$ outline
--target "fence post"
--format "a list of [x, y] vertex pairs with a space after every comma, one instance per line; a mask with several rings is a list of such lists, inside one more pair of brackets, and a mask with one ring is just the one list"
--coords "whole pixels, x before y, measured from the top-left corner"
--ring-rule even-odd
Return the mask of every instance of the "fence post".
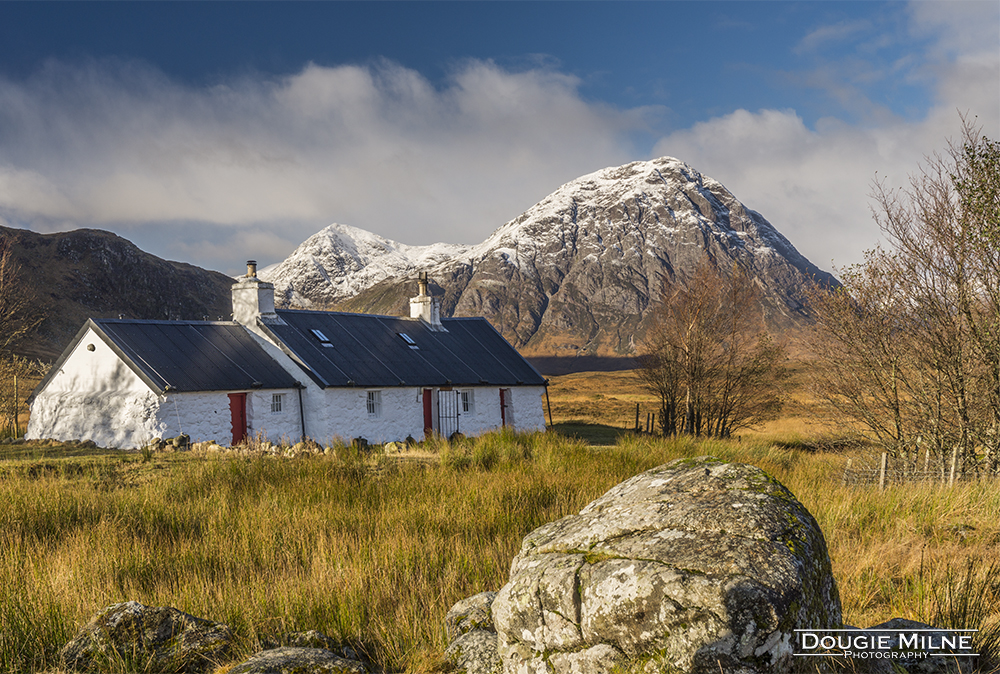
[[929, 474], [930, 451], [930, 447], [928, 446], [925, 453], [924, 473]]
[[881, 463], [879, 481], [879, 489], [884, 491], [886, 480], [887, 458], [887, 453], [883, 452], [881, 456]]
[[958, 444], [953, 449], [952, 456], [950, 474], [948, 485], [949, 487], [953, 486], [955, 480], [957, 464], [958, 454]]
[[849, 483], [849, 474], [851, 470], [852, 464], [852, 459], [848, 457], [846, 464], [843, 475], [842, 482], [843, 486], [847, 486]]
[[14, 398], [13, 420], [14, 432], [14, 437], [19, 438], [21, 434], [19, 428], [19, 403], [18, 386], [17, 375], [13, 374]]
[[640, 429], [639, 422], [639, 413], [640, 415], [639, 407], [639, 403], [636, 403], [635, 420], [635, 432], [638, 433]]

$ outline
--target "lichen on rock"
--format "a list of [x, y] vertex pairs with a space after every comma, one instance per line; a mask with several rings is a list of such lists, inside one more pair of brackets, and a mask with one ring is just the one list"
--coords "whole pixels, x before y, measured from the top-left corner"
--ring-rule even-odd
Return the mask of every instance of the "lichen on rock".
[[60, 660], [65, 670], [91, 672], [120, 670], [179, 674], [183, 673], [198, 674], [210, 671], [227, 659], [233, 638], [231, 630], [228, 626], [195, 617], [171, 607], [148, 607], [134, 601], [109, 606], [93, 617], [60, 652]]
[[615, 665], [650, 672], [790, 672], [795, 630], [840, 627], [841, 607], [823, 535], [813, 517], [779, 482], [756, 467], [701, 457], [674, 461], [624, 481], [574, 515], [539, 527], [528, 535], [492, 608], [505, 672], [605, 672]]

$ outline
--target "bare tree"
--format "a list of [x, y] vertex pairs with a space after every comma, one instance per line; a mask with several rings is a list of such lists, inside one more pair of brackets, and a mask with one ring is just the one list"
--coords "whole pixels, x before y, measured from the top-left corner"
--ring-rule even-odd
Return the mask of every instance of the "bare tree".
[[780, 384], [785, 372], [781, 364], [784, 350], [774, 343], [764, 331], [757, 287], [752, 278], [739, 266], [735, 266], [728, 277], [721, 275], [707, 258], [703, 258], [685, 287], [664, 288], [659, 306], [653, 310], [654, 321], [638, 361], [640, 377], [644, 386], [660, 400], [660, 426], [665, 435], [678, 433], [724, 437], [774, 416], [781, 407]]
[[24, 282], [20, 266], [14, 258], [11, 240], [0, 233], [0, 358], [8, 357], [15, 348], [29, 338], [43, 319], [44, 315], [39, 306], [34, 292]]
[[1000, 147], [966, 122], [961, 143], [951, 145], [946, 155], [929, 158], [905, 188], [893, 190], [880, 181], [874, 185], [875, 217], [888, 246], [869, 252], [863, 264], [845, 270], [841, 291], [831, 294], [814, 289], [811, 302], [819, 320], [818, 352], [824, 362], [818, 388], [833, 407], [893, 453], [915, 461], [919, 446], [931, 447], [943, 463], [949, 452], [955, 452], [967, 466], [978, 469], [981, 461], [994, 471], [1000, 458]]

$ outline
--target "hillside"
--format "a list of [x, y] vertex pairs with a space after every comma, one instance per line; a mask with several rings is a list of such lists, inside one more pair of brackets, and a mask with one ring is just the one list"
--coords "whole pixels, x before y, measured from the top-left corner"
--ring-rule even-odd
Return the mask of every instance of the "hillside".
[[21, 349], [22, 355], [46, 359], [55, 358], [89, 317], [115, 317], [120, 314], [129, 318], [152, 319], [173, 319], [230, 318], [232, 278], [183, 263], [166, 261], [144, 252], [127, 240], [109, 232], [85, 229], [44, 235], [26, 230], [0, 227], [0, 237], [11, 241], [14, 258], [21, 267], [23, 285], [34, 293], [46, 316], [38, 332], [37, 338]]

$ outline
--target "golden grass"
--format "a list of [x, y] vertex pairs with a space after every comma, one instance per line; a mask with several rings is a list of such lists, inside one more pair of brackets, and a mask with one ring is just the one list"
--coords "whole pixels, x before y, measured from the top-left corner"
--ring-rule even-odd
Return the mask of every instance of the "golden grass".
[[[442, 617], [456, 600], [503, 584], [523, 536], [541, 524], [574, 512], [624, 478], [677, 457], [710, 454], [757, 465], [780, 479], [817, 518], [827, 541], [848, 624], [865, 627], [896, 617], [930, 621], [939, 605], [934, 589], [967, 559], [993, 559], [1000, 536], [1000, 492], [994, 482], [962, 483], [950, 489], [927, 483], [878, 489], [840, 485], [846, 454], [802, 451], [802, 441], [816, 436], [791, 422], [737, 441], [700, 441], [621, 434], [614, 444], [595, 447], [554, 434], [493, 434], [454, 445], [433, 442], [418, 454], [360, 460], [332, 455], [290, 460], [181, 454], [156, 456], [144, 462], [142, 455], [19, 446], [0, 447], [0, 670], [38, 672], [55, 667], [57, 651], [95, 611], [125, 599], [170, 606], [233, 626], [238, 638], [236, 658], [252, 653], [264, 639], [286, 631], [315, 629], [348, 643], [388, 671], [438, 671], [445, 642]], [[614, 427], [599, 409], [635, 411], [630, 373], [598, 373], [555, 378], [551, 391], [555, 419], [579, 418]]]

